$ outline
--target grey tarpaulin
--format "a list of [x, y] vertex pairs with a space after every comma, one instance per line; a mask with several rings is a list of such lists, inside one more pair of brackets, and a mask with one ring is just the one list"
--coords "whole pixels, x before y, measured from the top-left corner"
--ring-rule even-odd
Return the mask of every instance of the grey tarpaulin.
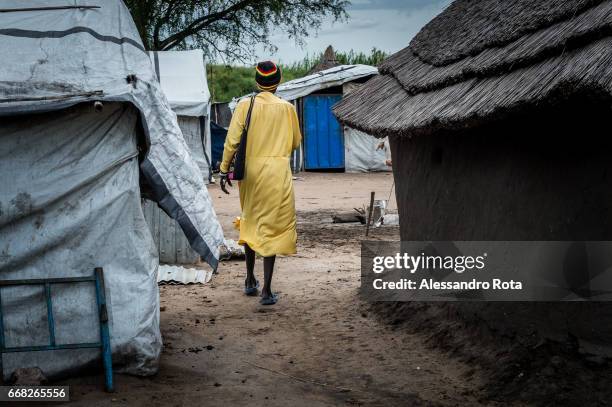
[[194, 159], [200, 168], [205, 181], [208, 182], [212, 178], [211, 165], [211, 152], [210, 121], [211, 99], [206, 76], [206, 67], [202, 50], [197, 49], [185, 51], [160, 51], [148, 52], [155, 70], [163, 91], [173, 111], [177, 114], [180, 127]]
[[207, 82], [203, 51], [198, 49], [183, 51], [151, 51], [149, 55], [153, 63], [162, 88], [174, 112], [179, 116], [199, 117], [208, 116], [210, 112], [211, 97]]
[[345, 171], [354, 173], [376, 171], [390, 171], [391, 167], [385, 165], [386, 157], [384, 149], [377, 149], [381, 141], [368, 134], [346, 126], [344, 127], [345, 153]]
[[[0, 173], [6, 182], [0, 183], [0, 279], [89, 275], [95, 266], [104, 266], [110, 305], [111, 339], [115, 361], [125, 362], [124, 370], [136, 374], [153, 374], [156, 370], [161, 344], [159, 329], [159, 302], [156, 284], [157, 256], [140, 208], [139, 173], [136, 143], [137, 129], [142, 128], [149, 147], [139, 168], [161, 207], [179, 222], [194, 249], [212, 266], [216, 267], [223, 236], [204, 183], [179, 129], [176, 118], [161, 90], [128, 10], [120, 0], [88, 0], [87, 5], [101, 6], [96, 9], [71, 8], [0, 13]], [[8, 344], [43, 344], [49, 339], [44, 334], [45, 315], [40, 314], [41, 294], [21, 288], [2, 292]], [[88, 340], [98, 332], [93, 319], [83, 317], [94, 303], [91, 290], [84, 287], [57, 287], [58, 304], [54, 310], [59, 343]], [[98, 357], [95, 351], [64, 351], [24, 354], [7, 357], [5, 375], [10, 374], [10, 366], [35, 363], [51, 376], [78, 368]], [[28, 7], [75, 6], [72, 0], [37, 0], [27, 2]], [[0, 9], [23, 8], [25, 2], [17, 0], [0, 0]], [[104, 101], [102, 113], [92, 111], [90, 101]]]
[[[137, 150], [134, 130], [138, 113], [128, 105], [114, 103], [105, 106], [103, 113], [96, 113], [87, 104], [58, 114], [51, 113], [28, 116], [26, 121], [22, 116], [2, 119], [0, 140], [0, 173], [12, 182], [3, 182], [0, 188], [1, 219], [0, 224], [0, 274], [2, 279], [68, 277], [91, 274], [94, 267], [103, 266], [109, 298], [113, 349], [120, 358], [135, 358], [128, 369], [134, 372], [153, 370], [161, 344], [158, 324], [159, 310], [156, 282], [156, 253], [140, 207], [140, 199]], [[45, 305], [41, 287], [27, 290], [20, 288], [2, 288], [2, 298], [7, 346], [24, 346], [48, 342]], [[95, 342], [98, 334], [92, 286], [53, 286], [54, 310], [58, 343]], [[5, 355], [5, 375], [18, 367], [38, 366], [47, 374], [54, 374], [83, 363], [98, 355], [99, 351], [88, 350]]]

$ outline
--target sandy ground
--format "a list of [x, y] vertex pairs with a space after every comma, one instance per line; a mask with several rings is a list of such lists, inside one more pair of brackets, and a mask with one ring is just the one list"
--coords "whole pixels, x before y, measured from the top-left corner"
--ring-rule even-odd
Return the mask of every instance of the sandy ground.
[[[212, 284], [201, 286], [161, 286], [161, 326], [165, 345], [158, 374], [148, 379], [116, 375], [116, 393], [110, 395], [101, 391], [102, 376], [84, 377], [63, 382], [72, 386], [72, 406], [128, 405], [139, 406], [325, 406], [348, 405], [386, 406], [445, 405], [481, 405], [477, 391], [482, 379], [475, 370], [446, 354], [425, 345], [425, 337], [405, 329], [397, 330], [372, 315], [368, 306], [359, 300], [357, 294], [360, 282], [359, 261], [360, 240], [364, 238], [364, 227], [358, 224], [331, 224], [330, 214], [366, 205], [371, 190], [379, 197], [388, 198], [392, 182], [391, 174], [300, 174], [295, 183], [299, 239], [298, 256], [278, 258], [273, 288], [280, 294], [280, 302], [274, 307], [260, 307], [257, 298], [243, 296], [244, 261], [223, 262]], [[239, 214], [238, 194], [224, 195], [216, 185], [209, 188], [218, 215], [228, 238], [238, 238], [230, 222]], [[399, 228], [389, 226], [372, 230], [371, 238], [386, 240], [399, 239]], [[262, 280], [262, 262], [257, 260], [256, 272]], [[397, 208], [392, 200], [390, 210]]]

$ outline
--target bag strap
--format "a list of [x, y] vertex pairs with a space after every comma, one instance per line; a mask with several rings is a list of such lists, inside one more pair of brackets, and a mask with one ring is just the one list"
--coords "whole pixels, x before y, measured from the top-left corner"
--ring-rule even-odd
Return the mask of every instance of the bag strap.
[[254, 105], [255, 99], [257, 96], [257, 94], [256, 94], [251, 97], [251, 100], [249, 108], [246, 119], [245, 126], [245, 134], [248, 133], [248, 129], [249, 129], [252, 112], [252, 110]]

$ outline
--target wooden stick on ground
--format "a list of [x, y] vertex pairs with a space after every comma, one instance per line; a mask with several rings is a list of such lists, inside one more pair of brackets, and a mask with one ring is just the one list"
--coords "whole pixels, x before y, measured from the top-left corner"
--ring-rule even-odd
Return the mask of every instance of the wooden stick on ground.
[[283, 376], [287, 377], [300, 382], [312, 384], [324, 387], [332, 388], [341, 392], [350, 392], [354, 390], [347, 388], [338, 387], [325, 383], [315, 381], [294, 376], [278, 371], [268, 368], [252, 363], [248, 361], [243, 361], [246, 363], [256, 368], [260, 369]]
[[365, 236], [367, 237], [369, 233], [370, 224], [372, 219], [373, 210], [373, 206], [375, 197], [375, 193], [373, 190], [371, 193], [370, 204], [369, 208], [367, 221], [366, 226], [366, 231]]

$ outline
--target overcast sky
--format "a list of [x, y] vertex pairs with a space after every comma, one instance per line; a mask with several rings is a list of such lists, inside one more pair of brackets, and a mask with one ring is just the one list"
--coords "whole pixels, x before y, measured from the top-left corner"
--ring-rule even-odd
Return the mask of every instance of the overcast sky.
[[276, 33], [271, 36], [271, 42], [280, 48], [277, 53], [271, 56], [267, 51], [259, 50], [257, 60], [270, 58], [283, 63], [290, 63], [301, 60], [306, 54], [313, 55], [321, 52], [330, 44], [337, 50], [347, 51], [351, 49], [358, 51], [368, 52], [374, 47], [393, 53], [408, 45], [409, 41], [420, 29], [424, 25], [447, 6], [452, 0], [352, 0], [352, 4], [347, 10], [350, 16], [348, 22], [333, 24], [329, 22], [324, 23], [318, 34], [308, 37], [303, 48], [297, 47], [294, 41], [287, 38], [286, 34]]

